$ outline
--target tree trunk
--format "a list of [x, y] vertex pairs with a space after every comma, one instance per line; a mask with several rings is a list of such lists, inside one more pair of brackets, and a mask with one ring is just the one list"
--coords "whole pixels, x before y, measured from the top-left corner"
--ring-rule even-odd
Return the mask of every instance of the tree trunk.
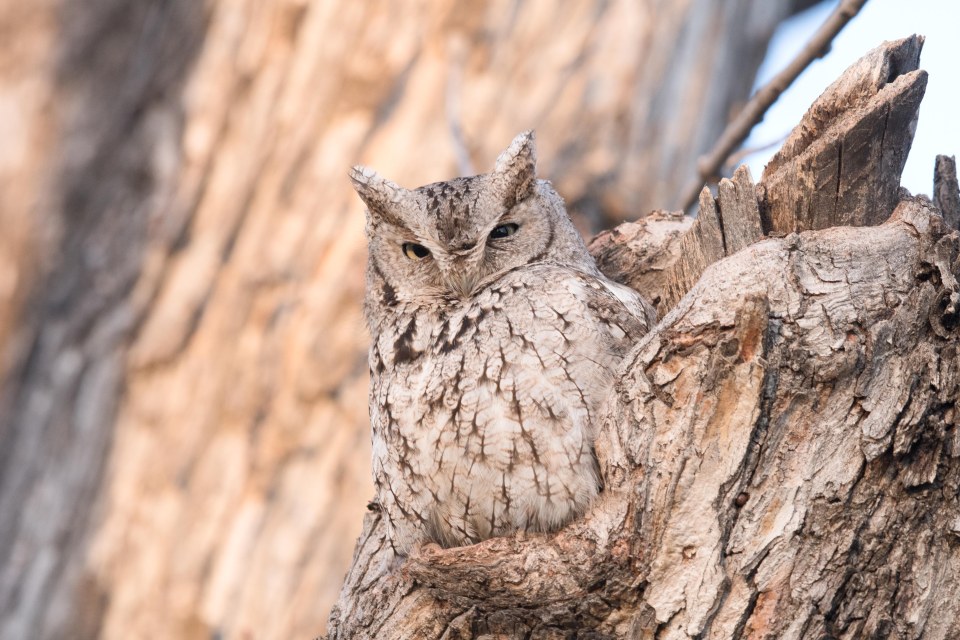
[[518, 130], [537, 127], [545, 174], [551, 175], [586, 229], [668, 205], [739, 102], [743, 101], [776, 23], [809, 0], [750, 0], [630, 3], [595, 0], [469, 4], [440, 0], [418, 3], [184, 0], [91, 0], [81, 3], [0, 1], [5, 50], [0, 58], [0, 96], [5, 136], [0, 151], [0, 380], [0, 639], [72, 637], [297, 637], [323, 632], [370, 494], [365, 351], [360, 309], [364, 244], [361, 204], [351, 192], [345, 170], [356, 161], [369, 162], [407, 185], [448, 178], [475, 161], [482, 169]]
[[[600, 236], [591, 247], [606, 271], [641, 288], [666, 315], [637, 345], [608, 401], [596, 444], [606, 489], [585, 517], [555, 534], [506, 537], [452, 550], [427, 546], [395, 568], [378, 513], [370, 512], [330, 627], [331, 638], [582, 637], [609, 638], [956, 638], [960, 636], [960, 421], [960, 237], [928, 199], [897, 191], [926, 77], [917, 67], [922, 39], [916, 37], [881, 46], [847, 71], [812, 107], [755, 189], [746, 170], [721, 185], [716, 199], [705, 189], [697, 221], [662, 214]], [[948, 168], [938, 171], [939, 200], [956, 202], [957, 180]]]

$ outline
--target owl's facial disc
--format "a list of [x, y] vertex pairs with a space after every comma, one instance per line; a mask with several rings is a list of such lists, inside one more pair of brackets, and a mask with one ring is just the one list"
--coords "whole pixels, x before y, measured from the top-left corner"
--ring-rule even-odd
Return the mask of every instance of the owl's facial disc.
[[477, 240], [452, 253], [451, 258], [445, 266], [445, 281], [451, 292], [462, 299], [466, 299], [474, 295], [479, 285], [517, 265], [517, 260], [523, 260], [524, 252], [528, 247], [523, 243], [523, 238], [517, 235], [522, 225], [516, 222], [506, 222], [502, 219], [494, 219], [493, 228], [486, 227], [478, 231]]
[[367, 207], [367, 229], [371, 270], [375, 280], [382, 279], [389, 294], [384, 299], [426, 305], [438, 302], [467, 301], [512, 270], [533, 264], [547, 262], [582, 265], [589, 272], [592, 262], [566, 213], [562, 200], [549, 184], [536, 178], [536, 156], [532, 132], [524, 132], [499, 156], [493, 172], [433, 183], [409, 191], [360, 166], [350, 174], [356, 188]]

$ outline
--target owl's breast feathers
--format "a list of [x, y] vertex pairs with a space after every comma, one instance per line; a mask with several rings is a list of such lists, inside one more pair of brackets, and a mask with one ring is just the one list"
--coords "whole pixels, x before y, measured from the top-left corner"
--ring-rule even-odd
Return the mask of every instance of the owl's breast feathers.
[[394, 543], [403, 549], [426, 537], [451, 547], [518, 530], [552, 530], [583, 511], [597, 490], [598, 480], [592, 445], [595, 415], [610, 389], [619, 362], [652, 323], [652, 309], [632, 290], [571, 268], [545, 263], [510, 272], [461, 305], [444, 310], [416, 312], [400, 308], [392, 321], [384, 323], [371, 348], [371, 416], [374, 446], [374, 474], [380, 500], [392, 525]]
[[[401, 305], [394, 316], [381, 324], [371, 348], [371, 371], [374, 378], [399, 379], [453, 375], [458, 383], [463, 383], [473, 364], [480, 379], [487, 378], [486, 368], [476, 366], [471, 354], [488, 363], [499, 360], [510, 366], [534, 365], [522, 361], [522, 357], [536, 356], [535, 364], [565, 362], [578, 355], [603, 368], [615, 366], [637, 339], [646, 333], [654, 321], [654, 310], [636, 292], [623, 285], [560, 265], [543, 263], [512, 271], [488, 285], [469, 300], [444, 307], [420, 308]], [[463, 361], [462, 369], [451, 366]]]

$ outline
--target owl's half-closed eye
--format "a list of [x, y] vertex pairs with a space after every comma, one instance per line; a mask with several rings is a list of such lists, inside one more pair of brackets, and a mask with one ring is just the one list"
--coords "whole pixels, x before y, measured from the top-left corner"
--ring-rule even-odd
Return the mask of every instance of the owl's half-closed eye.
[[420, 244], [411, 242], [404, 242], [401, 247], [404, 255], [412, 260], [421, 260], [430, 256], [431, 254], [430, 250]]
[[488, 236], [490, 240], [495, 240], [507, 238], [515, 234], [519, 227], [519, 225], [515, 223], [508, 223], [499, 225], [492, 230]]

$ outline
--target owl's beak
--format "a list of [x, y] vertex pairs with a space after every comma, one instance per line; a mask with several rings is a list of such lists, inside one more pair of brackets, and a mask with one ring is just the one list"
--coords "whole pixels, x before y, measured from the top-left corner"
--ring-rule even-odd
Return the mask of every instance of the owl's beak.
[[461, 271], [448, 274], [446, 279], [449, 289], [458, 296], [464, 299], [469, 298], [472, 294], [477, 282], [476, 276], [465, 271]]

